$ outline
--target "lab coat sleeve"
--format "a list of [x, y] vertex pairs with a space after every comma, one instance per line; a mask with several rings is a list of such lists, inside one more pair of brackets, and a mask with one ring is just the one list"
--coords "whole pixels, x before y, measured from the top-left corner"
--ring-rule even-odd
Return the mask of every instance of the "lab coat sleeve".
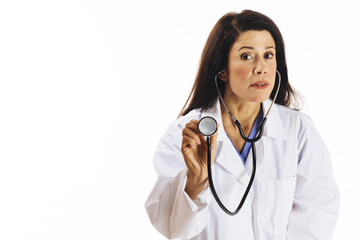
[[311, 119], [307, 118], [300, 128], [298, 139], [298, 146], [299, 154], [297, 175], [296, 182], [296, 188], [293, 205], [289, 220], [287, 235], [287, 240], [330, 240], [334, 230], [338, 215], [339, 202], [340, 196], [338, 188], [333, 175], [330, 157], [328, 152]]
[[184, 190], [187, 178], [187, 169], [181, 153], [182, 129], [180, 125], [174, 122], [167, 130], [161, 139], [154, 156], [154, 165], [158, 174], [158, 179], [152, 191], [145, 204], [146, 209], [151, 222], [158, 231], [166, 237], [170, 239], [180, 238], [187, 239], [198, 235], [205, 227], [207, 223], [207, 211], [211, 196], [208, 187], [204, 188], [195, 201], [191, 200]]

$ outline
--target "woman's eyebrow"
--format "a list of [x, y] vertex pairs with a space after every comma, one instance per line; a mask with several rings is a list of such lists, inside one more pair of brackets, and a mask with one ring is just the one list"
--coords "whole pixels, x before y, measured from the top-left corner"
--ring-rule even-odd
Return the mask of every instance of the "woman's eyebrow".
[[275, 50], [275, 47], [274, 46], [270, 46], [265, 49], [271, 49], [271, 48]]
[[[239, 48], [238, 52], [239, 51], [243, 49], [247, 49], [254, 50], [254, 47], [248, 46], [241, 46], [243, 47]], [[273, 46], [269, 46], [264, 49], [271, 49], [271, 48], [275, 50], [275, 47]]]
[[241, 46], [243, 47], [239, 48], [238, 52], [239, 51], [243, 49], [249, 49], [253, 50], [254, 48], [250, 46]]

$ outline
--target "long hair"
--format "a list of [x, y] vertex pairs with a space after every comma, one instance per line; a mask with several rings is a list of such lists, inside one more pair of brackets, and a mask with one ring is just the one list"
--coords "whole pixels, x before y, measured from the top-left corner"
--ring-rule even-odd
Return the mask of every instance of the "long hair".
[[[215, 85], [215, 76], [223, 69], [227, 69], [229, 53], [231, 48], [241, 33], [250, 30], [255, 30], [259, 31], [266, 30], [271, 34], [275, 42], [277, 69], [281, 75], [281, 83], [278, 95], [275, 101], [278, 104], [293, 108], [299, 111], [299, 104], [298, 100], [301, 96], [289, 85], [287, 68], [285, 56], [284, 42], [280, 31], [274, 22], [268, 17], [258, 12], [249, 10], [245, 10], [240, 13], [229, 12], [219, 19], [210, 33], [202, 53], [198, 71], [195, 81], [189, 96], [179, 116], [185, 115], [192, 110], [197, 108], [206, 109], [214, 104], [218, 97]], [[220, 93], [224, 95], [225, 84], [223, 81], [218, 81]], [[275, 87], [270, 95], [270, 99], [273, 99], [276, 90]]]

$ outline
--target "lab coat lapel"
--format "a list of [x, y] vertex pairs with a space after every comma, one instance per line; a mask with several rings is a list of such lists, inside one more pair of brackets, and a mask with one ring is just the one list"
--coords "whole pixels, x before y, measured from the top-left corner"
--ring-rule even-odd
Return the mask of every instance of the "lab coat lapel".
[[218, 156], [215, 161], [220, 166], [235, 177], [241, 183], [246, 187], [250, 179], [251, 171], [251, 169], [249, 173], [246, 169], [240, 157], [230, 141], [230, 139], [228, 139], [222, 142], [218, 142], [218, 148], [217, 150]]

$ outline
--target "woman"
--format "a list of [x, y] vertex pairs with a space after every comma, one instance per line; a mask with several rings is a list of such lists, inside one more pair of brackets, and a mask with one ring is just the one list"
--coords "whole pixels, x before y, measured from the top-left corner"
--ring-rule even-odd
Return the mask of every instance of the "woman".
[[[191, 94], [179, 118], [170, 125], [159, 144], [154, 157], [154, 164], [158, 174], [158, 179], [145, 205], [151, 221], [158, 231], [168, 238], [227, 240], [231, 239], [262, 240], [279, 239], [286, 240], [302, 240], [309, 239], [330, 240], [337, 219], [339, 200], [339, 192], [332, 173], [331, 163], [328, 152], [310, 118], [298, 110], [297, 101], [298, 97], [288, 80], [283, 39], [280, 32], [274, 22], [266, 16], [257, 12], [247, 10], [240, 13], [228, 13], [217, 22], [209, 36], [203, 52], [198, 72]], [[253, 138], [259, 130], [259, 123], [268, 110], [280, 84], [279, 91], [274, 104], [268, 114], [262, 138], [256, 144], [257, 166], [256, 175], [248, 196], [239, 213], [234, 216], [229, 216], [219, 207], [208, 186], [206, 141], [197, 128], [198, 120], [204, 116], [211, 116], [218, 121], [218, 130], [211, 138], [212, 163], [212, 173], [216, 189], [220, 199], [227, 208], [233, 210], [237, 208], [251, 176], [253, 154], [250, 150], [251, 144], [245, 143], [225, 106], [239, 120], [246, 136]], [[219, 101], [219, 95], [216, 89], [216, 83], [224, 102]]]

